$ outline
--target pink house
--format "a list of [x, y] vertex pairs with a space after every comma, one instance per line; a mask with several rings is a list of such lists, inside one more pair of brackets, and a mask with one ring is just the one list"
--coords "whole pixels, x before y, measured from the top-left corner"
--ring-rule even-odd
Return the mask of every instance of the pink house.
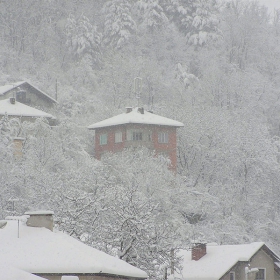
[[156, 152], [156, 154], [162, 154], [169, 157], [171, 164], [170, 169], [176, 171], [177, 160], [176, 153], [177, 144], [176, 135], [176, 131], [178, 127], [184, 127], [183, 123], [164, 117], [155, 114], [137, 106], [136, 108], [128, 107], [126, 109], [126, 113], [121, 114], [88, 126], [88, 130], [95, 130], [95, 157], [100, 160], [102, 156], [105, 152], [113, 152], [113, 153], [121, 151], [125, 148], [134, 147], [145, 147]]

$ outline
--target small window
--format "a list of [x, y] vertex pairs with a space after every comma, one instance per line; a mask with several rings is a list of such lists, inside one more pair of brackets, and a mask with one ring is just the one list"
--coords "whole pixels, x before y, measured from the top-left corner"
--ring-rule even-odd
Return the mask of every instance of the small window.
[[152, 134], [150, 133], [148, 133], [148, 141], [151, 142], [152, 140]]
[[256, 278], [254, 279], [259, 280], [265, 280], [266, 279], [265, 276], [265, 269], [259, 269], [259, 270], [256, 274]]
[[20, 102], [25, 103], [26, 101], [26, 92], [24, 91], [20, 91], [16, 92], [16, 100]]
[[116, 132], [115, 135], [115, 143], [119, 143], [122, 142], [122, 132]]
[[230, 272], [230, 280], [235, 280], [235, 272]]
[[136, 130], [130, 130], [132, 131], [128, 131], [127, 134], [127, 140], [130, 141], [141, 141], [143, 140], [143, 136], [142, 131]]
[[135, 141], [142, 141], [142, 132], [136, 131], [134, 131], [132, 135], [132, 140]]
[[100, 145], [106, 145], [107, 143], [107, 134], [104, 134], [100, 135]]
[[160, 132], [158, 135], [158, 142], [161, 143], [168, 143], [168, 133], [166, 132]]

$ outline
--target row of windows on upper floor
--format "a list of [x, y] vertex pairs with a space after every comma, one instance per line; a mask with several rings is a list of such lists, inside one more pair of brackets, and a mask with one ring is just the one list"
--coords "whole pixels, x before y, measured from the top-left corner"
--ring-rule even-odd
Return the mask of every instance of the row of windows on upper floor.
[[[128, 131], [127, 134], [127, 140], [130, 141], [152, 141], [152, 138], [151, 133], [146, 134], [146, 135], [141, 131], [133, 130], [135, 131]], [[159, 133], [158, 134], [158, 143], [168, 143], [169, 141], [168, 133], [166, 132], [161, 132]], [[106, 145], [108, 142], [108, 135], [106, 134], [101, 134], [99, 140], [100, 145]], [[119, 143], [123, 142], [122, 132], [115, 132], [115, 143]]]

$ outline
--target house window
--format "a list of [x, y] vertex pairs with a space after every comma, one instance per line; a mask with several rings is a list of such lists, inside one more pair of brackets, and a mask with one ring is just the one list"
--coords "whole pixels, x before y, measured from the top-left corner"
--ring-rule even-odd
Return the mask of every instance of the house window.
[[259, 269], [259, 270], [256, 274], [256, 278], [254, 279], [259, 280], [265, 280], [265, 269]]
[[160, 132], [158, 135], [158, 142], [161, 143], [168, 143], [168, 133], [166, 132]]
[[127, 138], [130, 141], [142, 141], [143, 139], [143, 135], [142, 131], [135, 130], [133, 131], [128, 131]]
[[119, 143], [122, 142], [122, 132], [116, 132], [115, 135], [115, 143]]
[[132, 140], [135, 141], [141, 141], [142, 139], [142, 132], [136, 131], [134, 131], [132, 136]]
[[230, 280], [235, 280], [235, 272], [230, 272]]
[[100, 145], [106, 145], [107, 143], [107, 134], [101, 134], [100, 137]]
[[20, 102], [25, 103], [26, 101], [26, 92], [24, 91], [20, 91], [16, 92], [16, 100]]

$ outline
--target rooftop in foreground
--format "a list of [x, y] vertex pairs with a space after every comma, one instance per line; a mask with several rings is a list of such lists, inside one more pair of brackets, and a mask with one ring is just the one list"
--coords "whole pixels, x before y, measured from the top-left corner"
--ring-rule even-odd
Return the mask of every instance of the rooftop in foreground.
[[68, 235], [58, 231], [54, 232], [44, 227], [33, 227], [27, 226], [24, 220], [29, 216], [21, 216], [19, 223], [19, 232], [18, 229], [18, 220], [7, 220], [7, 224], [0, 229], [1, 250], [0, 253], [0, 263], [9, 263], [15, 267], [24, 271], [41, 275], [53, 273], [54, 274], [93, 274], [104, 275], [121, 276], [124, 278], [147, 278], [147, 274], [143, 271], [119, 259], [84, 244]]

